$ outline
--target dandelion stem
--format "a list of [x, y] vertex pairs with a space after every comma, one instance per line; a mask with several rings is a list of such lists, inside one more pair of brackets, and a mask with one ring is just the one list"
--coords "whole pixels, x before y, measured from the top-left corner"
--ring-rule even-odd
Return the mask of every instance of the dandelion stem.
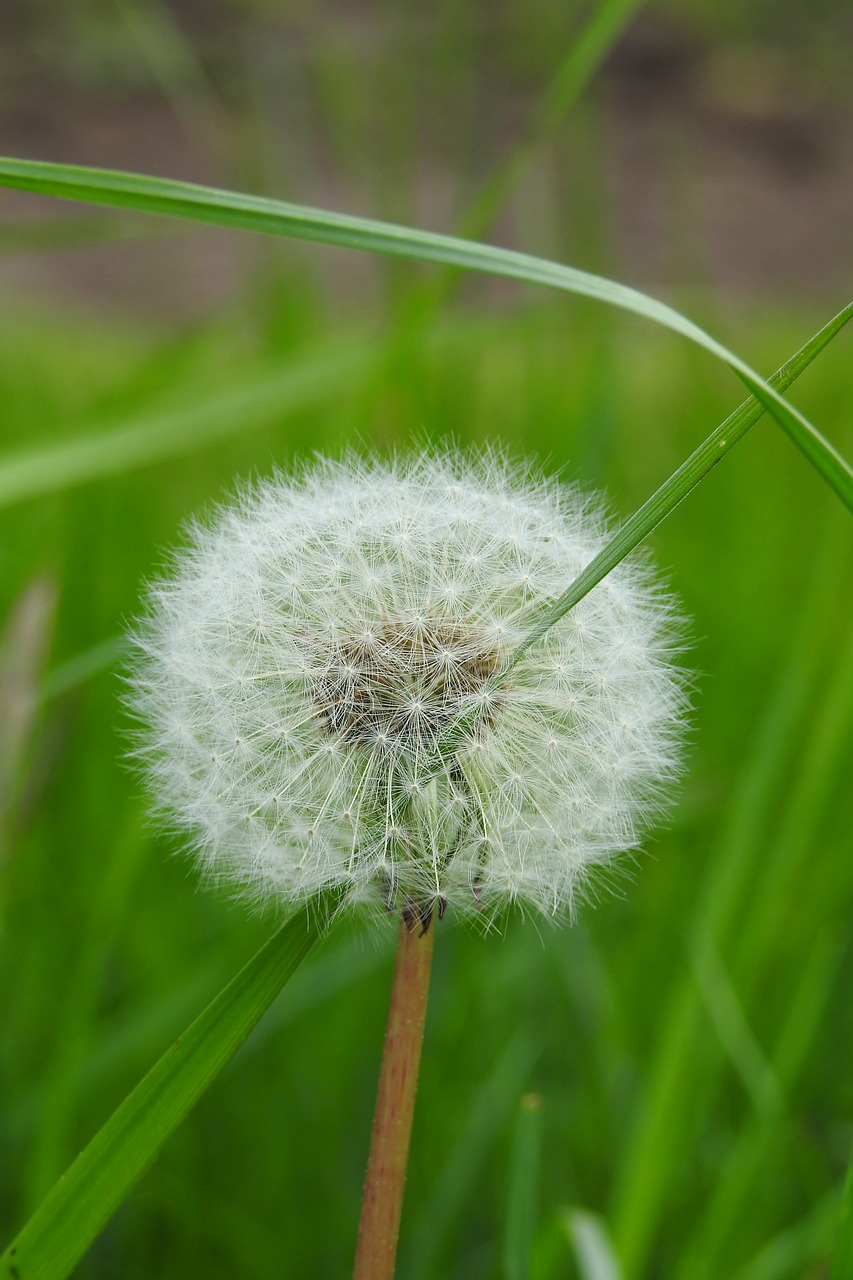
[[433, 944], [433, 927], [416, 912], [404, 912], [400, 925], [398, 945], [364, 1193], [354, 1269], [353, 1280], [393, 1280], [413, 1113], [425, 1018]]

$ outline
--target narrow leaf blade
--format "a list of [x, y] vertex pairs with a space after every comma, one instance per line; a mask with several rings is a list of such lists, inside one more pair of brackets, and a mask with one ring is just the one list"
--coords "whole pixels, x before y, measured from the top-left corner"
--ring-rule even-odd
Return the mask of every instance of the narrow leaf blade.
[[194, 389], [192, 397], [168, 409], [143, 414], [137, 420], [86, 432], [72, 439], [41, 444], [19, 453], [0, 455], [0, 508], [156, 463], [268, 423], [331, 396], [344, 384], [360, 378], [376, 358], [369, 345], [346, 347], [336, 353], [309, 353], [287, 367], [253, 372], [236, 388], [219, 388], [205, 394]]
[[564, 1228], [571, 1244], [581, 1280], [622, 1280], [621, 1270], [603, 1220], [598, 1215], [579, 1207], [566, 1209], [562, 1216]]
[[172, 1132], [224, 1067], [320, 937], [328, 921], [328, 914], [319, 912], [310, 920], [302, 913], [292, 918], [264, 945], [165, 1054], [122, 1103], [66, 1172], [0, 1259], [0, 1276], [13, 1280], [63, 1280], [109, 1221]]
[[842, 1203], [840, 1231], [830, 1280], [848, 1280], [853, 1273], [853, 1158], [851, 1160], [845, 1185]]
[[521, 1098], [510, 1161], [509, 1184], [504, 1236], [504, 1273], [506, 1280], [527, 1280], [536, 1221], [538, 1185], [542, 1134], [541, 1099], [538, 1094], [528, 1094]]
[[846, 505], [853, 512], [853, 470], [803, 415], [791, 406], [744, 361], [675, 309], [634, 289], [578, 269], [487, 244], [275, 200], [183, 182], [87, 167], [0, 157], [0, 185], [100, 205], [162, 214], [214, 225], [266, 233], [456, 267], [545, 286], [593, 298], [649, 319], [686, 337], [730, 365], [816, 467]]
[[[588, 593], [656, 528], [705, 477], [763, 415], [766, 407], [766, 397], [755, 394], [740, 405], [651, 496], [629, 519], [556, 601], [551, 604], [511, 657], [509, 666], [514, 665], [524, 653]], [[772, 376], [769, 383], [778, 394], [784, 392], [853, 316], [853, 303], [850, 303], [821, 329]]]

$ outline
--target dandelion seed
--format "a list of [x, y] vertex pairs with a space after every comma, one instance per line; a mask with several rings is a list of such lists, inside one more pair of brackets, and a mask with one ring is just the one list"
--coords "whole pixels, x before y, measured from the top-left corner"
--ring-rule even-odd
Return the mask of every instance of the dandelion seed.
[[555, 482], [532, 478], [493, 458], [424, 455], [391, 462], [321, 462], [295, 479], [281, 476], [260, 483], [206, 526], [195, 527], [189, 550], [176, 556], [173, 577], [152, 586], [148, 616], [138, 629], [130, 701], [144, 726], [140, 748], [160, 810], [189, 837], [204, 868], [259, 900], [305, 901], [334, 886], [353, 902], [482, 913], [514, 901], [550, 915], [571, 908], [591, 871], [636, 845], [679, 768], [685, 682], [672, 657], [677, 615], [643, 562], [625, 561], [506, 671], [513, 649], [536, 620], [541, 601], [554, 600], [607, 539], [606, 523], [589, 498]]

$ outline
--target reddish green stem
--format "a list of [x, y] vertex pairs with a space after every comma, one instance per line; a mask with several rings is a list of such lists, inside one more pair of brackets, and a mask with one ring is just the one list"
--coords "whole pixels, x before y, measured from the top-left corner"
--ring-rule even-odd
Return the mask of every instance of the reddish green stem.
[[392, 1280], [394, 1272], [428, 992], [434, 927], [405, 915], [401, 923], [363, 1200], [353, 1280]]

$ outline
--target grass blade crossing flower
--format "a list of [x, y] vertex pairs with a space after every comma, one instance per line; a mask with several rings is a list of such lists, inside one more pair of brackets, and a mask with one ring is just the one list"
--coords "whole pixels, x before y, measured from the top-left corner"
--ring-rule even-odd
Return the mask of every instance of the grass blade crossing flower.
[[147, 728], [141, 749], [162, 808], [189, 836], [206, 872], [241, 885], [253, 899], [301, 902], [336, 887], [350, 900], [427, 914], [446, 907], [487, 918], [509, 901], [553, 915], [570, 908], [592, 870], [635, 845], [679, 766], [684, 682], [672, 659], [674, 610], [641, 561], [625, 561], [501, 676], [501, 671], [536, 617], [605, 544], [606, 525], [597, 503], [562, 485], [533, 477], [490, 456], [477, 460], [426, 454], [393, 462], [322, 462], [295, 479], [280, 476], [249, 491], [207, 527], [197, 526], [172, 578], [152, 588], [150, 619], [140, 628], [132, 702]]

